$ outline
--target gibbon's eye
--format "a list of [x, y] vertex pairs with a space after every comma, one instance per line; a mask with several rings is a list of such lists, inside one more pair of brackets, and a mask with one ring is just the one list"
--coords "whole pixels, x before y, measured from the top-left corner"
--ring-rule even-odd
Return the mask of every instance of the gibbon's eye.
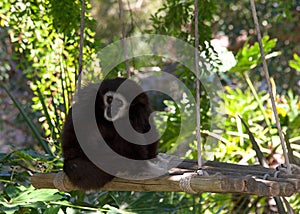
[[107, 96], [106, 101], [106, 103], [111, 104], [113, 100], [113, 97], [111, 96]]

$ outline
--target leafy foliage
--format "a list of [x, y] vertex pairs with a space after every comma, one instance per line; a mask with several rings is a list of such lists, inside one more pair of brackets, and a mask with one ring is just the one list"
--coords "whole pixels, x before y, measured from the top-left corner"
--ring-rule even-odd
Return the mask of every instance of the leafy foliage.
[[[262, 57], [261, 59], [259, 45], [257, 42], [253, 45], [249, 46], [247, 42], [246, 43], [239, 51], [236, 56], [237, 64], [232, 68], [231, 69], [232, 72], [242, 72], [252, 70], [262, 62]], [[277, 40], [278, 39], [270, 39], [268, 35], [262, 38], [263, 47], [266, 55], [265, 58], [267, 59], [278, 56], [279, 52], [273, 52], [269, 54], [268, 53], [275, 47]]]
[[[281, 54], [280, 56], [271, 59], [268, 64], [270, 74], [274, 79], [283, 84], [277, 85], [279, 91], [282, 90], [286, 91], [292, 89], [295, 93], [299, 94], [299, 88], [297, 84], [300, 78], [299, 73], [288, 67], [287, 62], [292, 59], [294, 53], [299, 53], [299, 29], [297, 26], [299, 22], [299, 9], [300, 1], [280, 1], [276, 0], [264, 1], [260, 1], [255, 1], [258, 18], [260, 22], [260, 28], [263, 36], [268, 35], [272, 38], [277, 38], [278, 41], [275, 48], [276, 51], [280, 50]], [[250, 2], [247, 0], [232, 0], [230, 1], [218, 1], [217, 7], [218, 11], [217, 16], [215, 16], [215, 23], [213, 26], [217, 28], [216, 32], [220, 32], [229, 37], [229, 46], [236, 53], [241, 45], [240, 40], [244, 32], [249, 38], [249, 44], [253, 44], [256, 39], [255, 32], [253, 31], [254, 27], [250, 6]], [[261, 73], [258, 66], [250, 76], [257, 81], [261, 80]]]
[[[155, 14], [151, 16], [152, 25], [154, 29], [147, 32], [154, 33], [166, 35], [171, 36], [182, 39], [187, 42], [193, 45], [195, 40], [194, 35], [194, 1], [189, 0], [185, 1], [179, 0], [167, 0], [165, 4], [163, 4], [162, 8], [158, 9]], [[199, 12], [198, 23], [198, 28], [200, 29], [199, 36], [199, 47], [200, 51], [204, 51], [207, 58], [211, 60], [211, 53], [214, 54], [214, 50], [209, 42], [211, 38], [212, 33], [210, 24], [213, 20], [213, 16], [216, 12], [216, 1], [202, 0], [198, 8]]]
[[[4, 11], [7, 23], [10, 27], [9, 34], [12, 43], [13, 42], [16, 54], [22, 54], [28, 58], [21, 58], [23, 66], [21, 67], [29, 80], [31, 88], [35, 95], [32, 107], [34, 111], [43, 111], [44, 116], [40, 117], [39, 120], [43, 125], [45, 136], [50, 137], [56, 141], [59, 137], [61, 123], [70, 104], [71, 100], [71, 96], [74, 89], [76, 77], [76, 68], [78, 57], [78, 48], [79, 35], [77, 34], [79, 26], [79, 19], [75, 17], [80, 14], [80, 6], [79, 2], [60, 1], [52, 1], [48, 2], [42, 1], [25, 2], [17, 1], [11, 4], [7, 3], [7, 10]], [[84, 59], [87, 61], [95, 52], [91, 44], [94, 42], [91, 29], [86, 28], [86, 42]], [[63, 5], [72, 16], [66, 16], [66, 14], [56, 8], [61, 6]], [[69, 23], [65, 26], [61, 23]]]

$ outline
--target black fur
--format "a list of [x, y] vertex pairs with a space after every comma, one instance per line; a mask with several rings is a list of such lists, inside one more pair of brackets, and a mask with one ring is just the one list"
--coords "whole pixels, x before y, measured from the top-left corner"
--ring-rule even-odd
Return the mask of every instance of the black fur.
[[[140, 160], [155, 158], [157, 154], [157, 149], [158, 141], [148, 145], [138, 145], [130, 143], [121, 137], [114, 128], [113, 123], [105, 119], [104, 114], [105, 106], [103, 100], [103, 95], [108, 91], [116, 91], [118, 88], [126, 79], [122, 78], [115, 78], [117, 79], [104, 80], [99, 89], [97, 84], [91, 84], [84, 87], [79, 97], [79, 102], [84, 102], [94, 98], [89, 96], [91, 91], [98, 90], [95, 105], [95, 115], [98, 127], [99, 130], [105, 141], [113, 150], [121, 155], [131, 159]], [[82, 150], [75, 134], [72, 117], [72, 110], [71, 108], [68, 115], [67, 115], [62, 134], [62, 146], [64, 161], [64, 165], [63, 169], [73, 184], [83, 190], [98, 189], [114, 178], [114, 176], [103, 171], [90, 161], [89, 159]], [[149, 118], [151, 111], [148, 97], [145, 93], [141, 93], [132, 102], [129, 109], [129, 116], [132, 127], [137, 131], [141, 133], [145, 133], [149, 131], [150, 127]], [[131, 81], [128, 90], [136, 90], [143, 91], [135, 82]], [[93, 133], [87, 133], [87, 135], [93, 135]], [[126, 98], [126, 94], [122, 95]]]

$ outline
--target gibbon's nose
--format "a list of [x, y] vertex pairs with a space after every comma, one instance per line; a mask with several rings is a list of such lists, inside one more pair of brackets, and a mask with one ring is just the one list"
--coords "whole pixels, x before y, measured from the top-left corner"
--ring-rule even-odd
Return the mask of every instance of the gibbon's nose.
[[106, 116], [111, 119], [112, 117], [111, 111], [111, 107], [108, 107], [106, 112]]
[[109, 106], [105, 109], [104, 115], [105, 117], [108, 121], [114, 121], [118, 119], [123, 116], [124, 112], [124, 110], [114, 105], [111, 105]]

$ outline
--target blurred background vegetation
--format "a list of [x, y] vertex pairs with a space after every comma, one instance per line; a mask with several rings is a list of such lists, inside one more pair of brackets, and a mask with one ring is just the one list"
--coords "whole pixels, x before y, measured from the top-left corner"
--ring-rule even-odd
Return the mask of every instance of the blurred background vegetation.
[[[0, 169], [0, 213], [93, 213], [98, 212], [119, 213], [274, 213], [277, 209], [274, 199], [264, 197], [206, 193], [194, 195], [178, 193], [153, 192], [149, 193], [131, 192], [113, 192], [103, 191], [84, 193], [77, 191], [66, 193], [55, 190], [36, 190], [30, 185], [29, 176], [37, 172], [56, 172], [62, 169], [62, 161], [60, 143], [60, 133], [65, 116], [71, 104], [78, 72], [79, 42], [79, 33], [81, 6], [81, 1], [51, 0], [2, 0], [0, 4]], [[235, 0], [217, 1], [201, 0], [199, 6], [199, 27], [200, 51], [212, 65], [212, 69], [221, 79], [225, 93], [219, 95], [220, 99], [211, 98], [202, 90], [201, 106], [202, 118], [202, 133], [206, 152], [213, 154], [210, 159], [245, 164], [253, 164], [258, 162], [247, 133], [241, 122], [239, 115], [245, 120], [269, 163], [273, 167], [283, 162], [282, 154], [264, 78], [262, 74], [261, 60], [248, 0], [239, 1]], [[300, 85], [300, 5], [299, 1], [259, 0], [256, 5], [264, 38], [263, 42], [268, 58], [268, 65], [272, 78], [278, 111], [286, 140], [291, 148], [290, 157], [294, 164], [300, 164], [300, 103], [299, 99]], [[194, 39], [194, 9], [192, 0], [166, 0], [162, 1], [142, 0], [126, 0], [124, 4], [124, 8], [126, 36], [154, 33], [177, 37], [193, 45]], [[84, 66], [89, 65], [93, 69], [100, 69], [97, 64], [97, 51], [122, 37], [118, 1], [92, 0], [86, 5], [85, 21]], [[176, 143], [181, 119], [177, 105], [187, 105], [187, 103], [177, 104], [167, 98], [163, 101], [160, 95], [156, 95], [151, 97], [155, 108], [162, 110], [158, 116], [156, 123], [160, 132], [164, 128], [161, 121], [166, 122], [167, 128], [161, 140], [160, 152], [167, 152], [177, 147]], [[170, 60], [156, 57], [142, 57], [130, 60], [131, 69], [137, 78], [147, 77], [149, 71], [154, 69], [171, 73], [180, 78], [193, 91], [195, 77], [183, 66]], [[209, 131], [211, 121], [216, 119], [211, 113], [209, 100], [217, 101], [220, 109], [225, 109], [221, 117], [226, 121], [222, 124], [223, 132], [213, 133]], [[184, 133], [183, 142], [190, 144], [185, 158], [196, 158], [196, 146], [194, 133]], [[297, 214], [300, 212], [300, 199], [299, 194], [287, 199]], [[125, 75], [125, 64], [120, 64], [115, 69], [112, 76]], [[217, 145], [210, 146], [207, 139], [212, 136], [218, 141]]]

